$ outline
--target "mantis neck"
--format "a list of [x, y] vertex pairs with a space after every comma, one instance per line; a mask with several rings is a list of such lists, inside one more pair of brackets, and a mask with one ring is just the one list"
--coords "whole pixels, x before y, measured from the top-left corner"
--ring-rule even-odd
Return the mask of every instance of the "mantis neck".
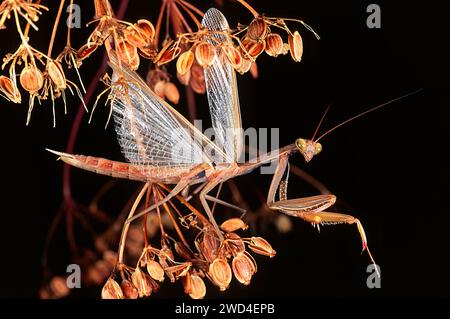
[[254, 159], [252, 159], [245, 163], [240, 165], [243, 170], [242, 174], [248, 173], [252, 170], [257, 168], [263, 165], [278, 159], [280, 156], [288, 154], [292, 154], [298, 151], [297, 147], [296, 147], [295, 143], [294, 143], [273, 151], [263, 154], [258, 157]]

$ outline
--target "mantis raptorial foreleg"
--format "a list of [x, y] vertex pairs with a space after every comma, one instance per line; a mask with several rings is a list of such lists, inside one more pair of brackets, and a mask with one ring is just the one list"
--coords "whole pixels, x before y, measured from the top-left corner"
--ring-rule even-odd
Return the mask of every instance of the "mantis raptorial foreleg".
[[[282, 183], [282, 179], [285, 171], [288, 166], [288, 155], [284, 156], [280, 156], [278, 165], [276, 169], [272, 180], [267, 199], [267, 204], [270, 209], [277, 210], [289, 215], [298, 217], [310, 223], [314, 226], [317, 225], [319, 230], [319, 225], [350, 224], [356, 224], [361, 238], [363, 247], [362, 251], [367, 250], [369, 256], [373, 264], [376, 265], [367, 245], [367, 238], [363, 227], [360, 221], [356, 218], [350, 215], [323, 211], [335, 203], [336, 197], [330, 194], [292, 199], [286, 199], [287, 184], [287, 180]], [[275, 201], [275, 195], [280, 185], [280, 201]], [[376, 269], [378, 275], [379, 275], [377, 266]]]

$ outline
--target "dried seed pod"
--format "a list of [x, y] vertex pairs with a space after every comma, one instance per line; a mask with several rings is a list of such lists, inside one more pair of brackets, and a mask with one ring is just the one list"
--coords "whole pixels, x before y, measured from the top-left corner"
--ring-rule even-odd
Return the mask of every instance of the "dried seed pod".
[[138, 68], [140, 60], [137, 52], [137, 48], [132, 45], [123, 39], [122, 41], [119, 41], [116, 45], [116, 49], [117, 55], [121, 62], [128, 66], [131, 70], [135, 70]]
[[183, 75], [177, 72], [177, 78], [180, 83], [181, 84], [186, 86], [189, 85], [190, 80], [191, 76], [191, 72], [190, 70]]
[[242, 49], [243, 55], [247, 58], [251, 59], [255, 59], [264, 51], [266, 44], [265, 40], [258, 42], [256, 42], [248, 38], [245, 38], [242, 42], [241, 51]]
[[29, 65], [23, 69], [20, 75], [20, 82], [22, 87], [31, 94], [35, 93], [42, 88], [44, 81], [44, 79], [42, 73], [33, 65]]
[[230, 267], [226, 260], [221, 258], [217, 258], [211, 263], [209, 268], [209, 272], [208, 272], [213, 282], [214, 283], [218, 286], [221, 291], [223, 291], [227, 289], [231, 281], [232, 276], [232, 272]]
[[153, 25], [150, 21], [142, 19], [143, 20], [138, 20], [138, 22], [132, 26], [128, 26], [125, 31], [125, 36], [126, 40], [134, 46], [138, 48], [142, 47], [149, 46], [153, 40], [155, 34], [155, 30]]
[[158, 281], [163, 282], [164, 280], [164, 271], [161, 265], [157, 262], [153, 260], [150, 260], [146, 262], [146, 266], [148, 274], [154, 279]]
[[153, 88], [153, 90], [157, 95], [163, 99], [165, 99], [165, 86], [167, 82], [162, 81], [158, 81]]
[[181, 48], [177, 47], [179, 46], [174, 46], [174, 40], [167, 42], [163, 48], [161, 50], [156, 57], [154, 61], [158, 67], [169, 62], [173, 60], [178, 57], [178, 56], [181, 52]]
[[52, 60], [48, 63], [47, 67], [47, 71], [49, 75], [50, 78], [55, 85], [58, 90], [65, 90], [67, 86], [65, 75], [61, 65], [59, 62]]
[[232, 218], [223, 222], [220, 227], [223, 230], [227, 232], [233, 232], [237, 230], [242, 229], [244, 230], [248, 228], [248, 225], [244, 223], [244, 221], [240, 218]]
[[51, 290], [51, 291], [55, 297], [60, 298], [68, 295], [70, 291], [68, 287], [67, 288], [67, 283], [65, 278], [58, 276], [54, 276], [51, 280], [49, 285]]
[[180, 98], [180, 94], [175, 84], [171, 82], [167, 82], [164, 87], [164, 94], [167, 100], [174, 104], [178, 104]]
[[195, 56], [198, 63], [201, 67], [206, 67], [211, 66], [214, 60], [216, 53], [216, 48], [211, 44], [207, 42], [202, 42], [196, 46], [195, 51]]
[[242, 61], [242, 57], [239, 51], [234, 47], [230, 45], [226, 45], [228, 46], [222, 46], [222, 49], [227, 59], [236, 71], [237, 70], [240, 68]]
[[154, 60], [157, 55], [157, 53], [155, 49], [151, 47], [138, 47], [138, 54], [143, 57], [147, 59]]
[[192, 292], [192, 282], [191, 275], [188, 271], [185, 276], [183, 276], [181, 280], [182, 280], [183, 287], [184, 289], [184, 293], [189, 294]]
[[262, 18], [257, 18], [252, 21], [248, 27], [247, 31], [247, 35], [250, 39], [254, 41], [259, 42], [265, 39], [268, 33], [269, 29], [266, 21]]
[[276, 252], [266, 240], [260, 237], [251, 237], [251, 243], [247, 246], [254, 252], [263, 255], [271, 257], [271, 258], [275, 256]]
[[175, 248], [176, 253], [185, 260], [189, 260], [193, 258], [192, 257], [190, 250], [181, 242], [176, 242], [174, 246]]
[[105, 250], [103, 253], [103, 259], [110, 267], [114, 267], [115, 266], [117, 261], [118, 255], [117, 253], [111, 250]]
[[244, 242], [240, 236], [235, 233], [228, 233], [224, 235], [227, 240], [227, 246], [228, 246], [231, 253], [230, 256], [226, 256], [230, 258], [232, 254], [233, 255], [244, 252], [245, 250], [245, 246]]
[[290, 52], [292, 57], [295, 62], [300, 62], [302, 58], [303, 50], [303, 44], [302, 39], [298, 31], [295, 31], [293, 35], [289, 34], [288, 40], [290, 49]]
[[77, 57], [79, 60], [83, 60], [87, 58], [97, 49], [99, 45], [95, 43], [88, 43], [84, 45], [77, 51]]
[[218, 255], [218, 251], [221, 243], [214, 231], [208, 231], [204, 233], [203, 238], [202, 246], [203, 250], [202, 252], [205, 258], [208, 262], [212, 262], [216, 259]]
[[239, 282], [245, 285], [249, 285], [252, 277], [257, 270], [256, 262], [251, 255], [246, 252], [237, 254], [232, 261], [232, 268], [234, 275]]
[[155, 29], [152, 23], [149, 21], [145, 19], [141, 19], [137, 21], [137, 24], [136, 24], [139, 29], [142, 30], [146, 37], [149, 39], [148, 44], [153, 41], [155, 34]]
[[288, 43], [283, 43], [283, 48], [281, 54], [285, 55], [289, 53], [290, 50], [289, 45]]
[[140, 297], [147, 297], [151, 295], [152, 291], [151, 279], [147, 274], [143, 273], [141, 269], [138, 266], [133, 273], [132, 276], [132, 281], [133, 285], [137, 288], [139, 296]]
[[6, 97], [9, 100], [15, 103], [21, 103], [21, 95], [15, 83], [8, 77], [2, 75], [1, 77], [0, 75], [0, 93], [3, 93]]
[[101, 295], [102, 299], [123, 299], [124, 297], [123, 293], [119, 284], [111, 277], [110, 277], [105, 284], [102, 289]]
[[139, 295], [137, 288], [133, 285], [133, 283], [127, 280], [123, 280], [121, 284], [121, 288], [126, 299], [136, 299], [140, 296]]
[[252, 60], [251, 62], [249, 59], [243, 58], [241, 64], [240, 68], [237, 71], [241, 74], [243, 74], [249, 71], [252, 64]]
[[192, 67], [191, 72], [190, 85], [194, 92], [198, 93], [199, 94], [204, 94], [206, 91], [206, 86], [203, 68], [198, 65], [199, 64], [194, 64]]
[[253, 78], [255, 79], [258, 78], [258, 66], [256, 62], [254, 61], [253, 61], [250, 66], [250, 69], [249, 70], [252, 77]]
[[287, 233], [291, 231], [293, 227], [292, 221], [291, 220], [288, 216], [280, 214], [276, 220], [275, 223], [277, 230], [281, 233]]
[[185, 75], [191, 68], [193, 64], [195, 58], [194, 53], [190, 50], [188, 50], [181, 54], [178, 59], [176, 64], [177, 72], [182, 75]]
[[196, 275], [192, 275], [191, 278], [191, 291], [188, 295], [193, 299], [202, 299], [205, 297], [206, 293], [206, 288], [205, 284], [203, 280], [200, 276]]
[[266, 45], [265, 52], [269, 55], [275, 57], [282, 53], [283, 49], [283, 41], [280, 35], [276, 33], [272, 33], [267, 36], [266, 40]]

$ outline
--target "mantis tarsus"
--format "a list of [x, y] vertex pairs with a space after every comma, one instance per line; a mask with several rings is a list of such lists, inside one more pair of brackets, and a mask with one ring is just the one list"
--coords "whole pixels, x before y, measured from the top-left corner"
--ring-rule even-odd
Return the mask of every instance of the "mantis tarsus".
[[[319, 140], [334, 129], [360, 116], [406, 96], [395, 99], [360, 114], [340, 124], [328, 131], [317, 139], [298, 139], [292, 144], [259, 156], [255, 161], [238, 163], [243, 147], [243, 136], [235, 72], [218, 49], [213, 65], [204, 69], [212, 122], [216, 135], [216, 143], [209, 139], [171, 106], [156, 95], [137, 74], [124, 67], [111, 63], [114, 72], [113, 79], [127, 84], [125, 89], [112, 88], [112, 110], [119, 143], [124, 154], [129, 163], [116, 162], [104, 159], [54, 152], [65, 162], [74, 166], [102, 174], [154, 183], [176, 184], [170, 193], [162, 200], [128, 219], [127, 224], [165, 203], [191, 185], [201, 184], [197, 189], [201, 203], [219, 238], [223, 241], [223, 236], [217, 225], [207, 201], [238, 208], [208, 194], [218, 185], [232, 178], [248, 173], [269, 162], [278, 161], [267, 198], [268, 208], [301, 218], [315, 225], [344, 223], [357, 225], [363, 245], [363, 251], [367, 250], [371, 261], [375, 263], [367, 246], [367, 239], [360, 221], [352, 216], [324, 211], [335, 203], [336, 197], [332, 195], [322, 195], [292, 199], [286, 199], [287, 183], [281, 183], [279, 201], [275, 201], [275, 196], [288, 164], [289, 156], [299, 151], [307, 163], [323, 149]], [[210, 31], [222, 31], [214, 36], [214, 42], [225, 43], [232, 40], [222, 32], [229, 29], [226, 19], [217, 9], [209, 9], [204, 16], [202, 25]], [[174, 152], [175, 148], [182, 152]]]

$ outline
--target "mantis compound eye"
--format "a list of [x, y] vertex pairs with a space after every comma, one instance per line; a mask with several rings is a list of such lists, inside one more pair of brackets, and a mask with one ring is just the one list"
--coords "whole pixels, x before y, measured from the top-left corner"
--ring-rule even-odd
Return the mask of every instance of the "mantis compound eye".
[[296, 145], [296, 146], [300, 152], [302, 152], [306, 149], [307, 143], [308, 142], [304, 139], [300, 138], [298, 138], [295, 143]]
[[322, 150], [322, 145], [320, 143], [316, 142], [314, 145], [314, 155], [315, 155], [319, 154]]

